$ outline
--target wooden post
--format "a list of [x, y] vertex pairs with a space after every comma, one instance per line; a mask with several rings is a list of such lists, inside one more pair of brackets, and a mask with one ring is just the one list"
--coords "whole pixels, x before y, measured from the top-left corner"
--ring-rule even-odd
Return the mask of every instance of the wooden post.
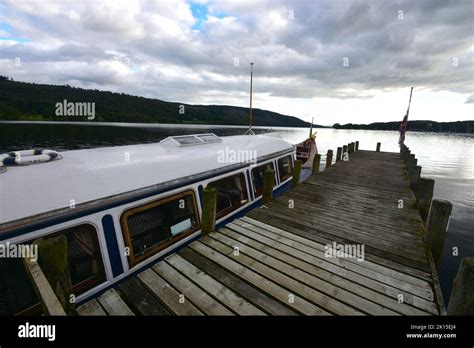
[[452, 205], [449, 201], [434, 199], [432, 202], [427, 222], [426, 235], [426, 240], [432, 252], [436, 267], [439, 269], [446, 234], [446, 230], [452, 210]]
[[73, 293], [69, 269], [68, 254], [68, 245], [66, 236], [62, 235], [53, 237], [41, 238], [37, 239], [33, 242], [33, 246], [37, 244], [38, 250], [38, 263], [41, 269], [67, 315], [77, 315], [74, 300], [71, 304], [71, 295], [75, 295]]
[[329, 150], [327, 151], [326, 160], [326, 169], [330, 167], [332, 165], [333, 151], [334, 150]]
[[351, 144], [350, 142], [347, 146], [348, 152], [350, 155], [352, 153], [351, 148]]
[[355, 143], [353, 142], [350, 143], [351, 147], [351, 153], [355, 152]]
[[202, 214], [201, 231], [203, 235], [207, 235], [215, 230], [216, 213], [217, 201], [217, 188], [208, 186], [203, 189], [202, 196]]
[[43, 309], [43, 313], [47, 315], [62, 316], [66, 315], [66, 314], [58, 299], [41, 269], [37, 261], [34, 261], [30, 258], [23, 258], [22, 260], [28, 275], [39, 300]]
[[359, 147], [359, 141], [356, 141], [355, 144], [355, 151], [358, 151]]
[[413, 190], [416, 187], [417, 183], [420, 178], [421, 172], [421, 166], [419, 166], [415, 165], [410, 168], [409, 176], [410, 180], [410, 184]]
[[316, 154], [314, 157], [312, 167], [312, 173], [314, 174], [319, 173], [320, 163], [321, 159], [321, 155], [320, 154]]
[[378, 141], [376, 148], [376, 152], [380, 152], [381, 143], [379, 142]]
[[301, 173], [302, 161], [300, 160], [295, 160], [294, 163], [293, 177], [292, 186], [295, 187], [299, 184]]
[[434, 186], [435, 181], [432, 179], [420, 178], [417, 182], [415, 189], [415, 193], [418, 203], [420, 211], [421, 216], [424, 222], [426, 222], [432, 199]]
[[462, 260], [452, 286], [451, 294], [447, 310], [447, 315], [474, 315], [474, 257], [464, 257]]
[[344, 157], [347, 156], [347, 158], [349, 158], [348, 153], [349, 155], [348, 150], [348, 145], [344, 145], [343, 148], [342, 154], [342, 158], [344, 161]]
[[336, 158], [336, 162], [339, 162], [341, 159], [342, 151], [342, 147], [338, 147], [337, 150]]
[[272, 199], [275, 174], [274, 170], [267, 168], [264, 173], [264, 181], [262, 199], [262, 203], [264, 204], [269, 203]]

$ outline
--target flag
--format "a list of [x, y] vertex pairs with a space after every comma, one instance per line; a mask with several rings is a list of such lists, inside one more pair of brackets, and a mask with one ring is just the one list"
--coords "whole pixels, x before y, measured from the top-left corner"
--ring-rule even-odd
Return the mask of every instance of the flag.
[[399, 139], [399, 145], [400, 145], [404, 144], [405, 138], [405, 134], [407, 126], [408, 115], [408, 111], [407, 113], [404, 117], [400, 125], [399, 130], [400, 134]]

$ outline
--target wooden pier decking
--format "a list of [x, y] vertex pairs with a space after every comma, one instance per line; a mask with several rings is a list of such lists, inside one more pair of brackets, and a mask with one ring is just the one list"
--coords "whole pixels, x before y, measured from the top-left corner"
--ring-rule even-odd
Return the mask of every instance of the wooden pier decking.
[[[444, 307], [432, 258], [422, 238], [424, 226], [406, 175], [404, 164], [397, 153], [357, 151], [350, 155], [350, 161], [341, 161], [308, 179], [276, 199], [198, 240], [96, 298], [78, 307], [80, 315], [345, 315], [438, 315], [443, 313]], [[364, 245], [364, 260], [346, 257], [326, 257], [326, 246], [334, 243], [345, 245]]]

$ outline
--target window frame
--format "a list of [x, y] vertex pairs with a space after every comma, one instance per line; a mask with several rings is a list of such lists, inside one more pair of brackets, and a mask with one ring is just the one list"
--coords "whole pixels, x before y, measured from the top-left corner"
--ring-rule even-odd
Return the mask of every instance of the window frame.
[[207, 186], [212, 187], [217, 187], [212, 185], [216, 182], [217, 182], [237, 176], [241, 176], [242, 177], [244, 181], [244, 185], [242, 185], [242, 187], [245, 191], [246, 198], [247, 202], [234, 208], [235, 207], [231, 207], [226, 209], [221, 212], [220, 213], [216, 211], [216, 222], [221, 219], [225, 218], [226, 216], [239, 209], [250, 203], [250, 196], [249, 187], [245, 173], [245, 172], [241, 171], [236, 173], [208, 182]]
[[[47, 238], [56, 236], [64, 232], [64, 231], [79, 227], [79, 226], [88, 225], [92, 227], [95, 233], [96, 242], [98, 249], [98, 253], [93, 256], [98, 256], [98, 260], [100, 260], [99, 271], [97, 274], [82, 281], [74, 285], [71, 280], [72, 289], [76, 297], [86, 292], [107, 281], [107, 276], [105, 267], [104, 256], [100, 241], [98, 228], [92, 223], [88, 221], [84, 221], [72, 226], [66, 226], [63, 228], [47, 234], [41, 235], [36, 238], [17, 243], [16, 244], [32, 243], [35, 240], [39, 238]], [[43, 312], [39, 298], [38, 302], [14, 314], [14, 316], [33, 315], [39, 315]], [[30, 285], [34, 288], [33, 284]]]
[[[130, 250], [129, 255], [127, 256], [130, 268], [153, 256], [159, 252], [169, 247], [199, 230], [201, 227], [200, 215], [197, 203], [196, 194], [192, 188], [178, 193], [156, 199], [152, 201], [125, 210], [120, 217], [120, 223], [125, 244]], [[180, 233], [165, 241], [159, 243], [149, 248], [141, 255], [135, 256], [130, 231], [128, 224], [128, 217], [140, 212], [159, 206], [174, 200], [177, 200], [190, 194], [193, 202], [193, 206], [197, 222], [196, 227], [190, 229], [186, 232]]]
[[[282, 184], [286, 182], [292, 178], [294, 174], [294, 159], [292, 154], [289, 154], [276, 159], [276, 163], [278, 170], [278, 177], [281, 185]], [[284, 159], [286, 158], [288, 157], [290, 158], [291, 170], [291, 175], [284, 179], [282, 179], [280, 171], [279, 161]]]
[[274, 172], [274, 182], [273, 189], [275, 189], [278, 185], [277, 174], [275, 170], [275, 164], [273, 158], [272, 160], [262, 163], [259, 164], [250, 170], [250, 179], [252, 180], [251, 184], [254, 196], [254, 199], [260, 198], [263, 194], [263, 187], [262, 189], [260, 193], [261, 194], [257, 194], [257, 190], [255, 184], [254, 176], [253, 175], [253, 171], [262, 166], [272, 165]]

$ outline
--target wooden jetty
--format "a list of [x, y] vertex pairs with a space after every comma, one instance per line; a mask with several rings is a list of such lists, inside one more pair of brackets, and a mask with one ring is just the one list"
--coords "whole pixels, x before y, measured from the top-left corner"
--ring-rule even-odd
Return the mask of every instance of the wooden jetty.
[[[376, 151], [359, 151], [357, 142], [338, 150], [335, 164], [328, 160], [325, 171], [319, 172], [319, 156], [315, 157], [314, 174], [310, 178], [279, 197], [266, 201], [265, 205], [202, 237], [191, 244], [92, 300], [77, 307], [79, 315], [339, 315], [439, 315], [445, 312], [434, 260], [424, 238], [425, 228], [417, 198], [412, 190], [420, 175], [410, 176], [410, 164], [405, 165], [410, 150], [403, 148], [402, 154], [381, 152], [379, 143]], [[352, 257], [328, 257], [328, 247], [336, 245], [365, 246], [362, 261]]]

